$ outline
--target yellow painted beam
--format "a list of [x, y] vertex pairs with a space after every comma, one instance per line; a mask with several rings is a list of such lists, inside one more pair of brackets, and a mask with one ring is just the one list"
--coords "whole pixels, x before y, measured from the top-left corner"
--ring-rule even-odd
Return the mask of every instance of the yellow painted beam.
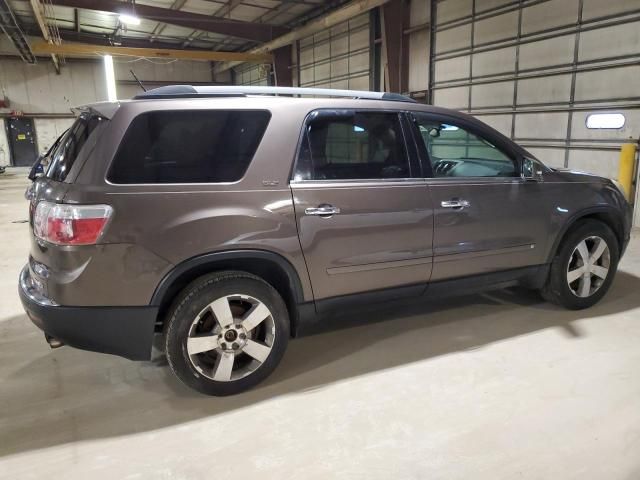
[[272, 57], [271, 53], [252, 53], [194, 50], [166, 49], [139, 48], [95, 45], [80, 43], [49, 44], [45, 42], [33, 42], [32, 51], [36, 54], [56, 54], [85, 57], [105, 55], [143, 57], [173, 59], [204, 61], [237, 61], [259, 63], [272, 63]]
[[[53, 43], [46, 20], [45, 21], [46, 16], [42, 5], [39, 0], [30, 0], [31, 5], [33, 12], [42, 34], [43, 38], [49, 43]], [[60, 64], [57, 55], [52, 53], [51, 56], [55, 69], [58, 74], [60, 73]]]
[[627, 200], [631, 202], [633, 186], [633, 176], [635, 168], [635, 158], [637, 145], [634, 143], [627, 143], [622, 145], [620, 154], [619, 163], [618, 181], [621, 183], [624, 189]]

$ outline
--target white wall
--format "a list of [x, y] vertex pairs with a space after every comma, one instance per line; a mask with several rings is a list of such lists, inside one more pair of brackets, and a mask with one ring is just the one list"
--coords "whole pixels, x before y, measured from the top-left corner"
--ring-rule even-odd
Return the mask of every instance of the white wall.
[[[34, 117], [37, 147], [40, 152], [44, 151], [59, 134], [66, 129], [73, 120], [71, 107], [106, 99], [106, 87], [102, 65], [97, 62], [69, 62], [57, 75], [51, 61], [45, 60], [31, 66], [16, 58], [0, 58], [0, 96], [6, 97], [10, 104], [9, 110], [17, 110]], [[2, 125], [0, 132], [0, 149], [5, 152], [0, 154], [0, 162], [6, 165], [10, 163], [8, 141], [6, 137], [5, 120], [0, 118]]]
[[[35, 127], [38, 150], [42, 152], [69, 126], [73, 119], [71, 107], [106, 100], [107, 96], [103, 63], [100, 59], [92, 60], [77, 60], [69, 59], [57, 75], [51, 61], [43, 57], [34, 65], [25, 64], [20, 58], [0, 58], [0, 96], [7, 97], [10, 103], [9, 110], [0, 110], [0, 164], [9, 164], [9, 150], [2, 116], [7, 114], [10, 110], [18, 110], [35, 118]], [[170, 82], [179, 83], [202, 82], [210, 82], [212, 78], [212, 71], [210, 62], [123, 59], [114, 60], [118, 98], [127, 99], [140, 92], [140, 87], [135, 82], [129, 71], [133, 69], [137, 76], [148, 87], [153, 87]], [[10, 53], [5, 42], [0, 45], [0, 52]]]
[[131, 69], [147, 88], [153, 88], [167, 83], [186, 84], [193, 82], [212, 82], [213, 76], [211, 63], [202, 61], [171, 60], [151, 59], [117, 58], [114, 61], [114, 66], [118, 98], [123, 99], [132, 97], [141, 91], [130, 72]]
[[4, 122], [1, 118], [0, 121], [0, 166], [10, 165], [9, 151], [9, 147], [6, 134]]
[[19, 110], [31, 114], [70, 114], [70, 107], [98, 101], [106, 100], [106, 86], [103, 68], [99, 62], [70, 62], [62, 68], [58, 76], [50, 60], [43, 60], [34, 65], [25, 64], [21, 59], [0, 59], [0, 93], [9, 99], [11, 110]]
[[38, 149], [42, 153], [47, 151], [59, 136], [70, 127], [74, 120], [74, 118], [34, 118], [34, 125], [36, 134]]

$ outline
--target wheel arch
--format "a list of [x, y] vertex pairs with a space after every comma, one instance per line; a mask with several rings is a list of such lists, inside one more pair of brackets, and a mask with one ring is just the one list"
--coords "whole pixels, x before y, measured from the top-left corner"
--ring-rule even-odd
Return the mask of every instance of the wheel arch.
[[557, 235], [548, 257], [548, 262], [551, 262], [557, 253], [563, 241], [569, 232], [573, 230], [580, 222], [589, 219], [597, 220], [607, 225], [614, 233], [618, 242], [618, 246], [621, 252], [624, 244], [624, 224], [622, 214], [612, 207], [594, 207], [580, 211], [572, 216], [563, 226]]
[[226, 270], [243, 271], [258, 276], [274, 287], [282, 297], [288, 309], [293, 334], [297, 320], [297, 305], [304, 303], [304, 295], [301, 281], [298, 274], [292, 264], [281, 255], [270, 251], [260, 250], [243, 249], [208, 253], [193, 257], [178, 264], [167, 274], [163, 278], [155, 290], [149, 304], [159, 308], [155, 331], [162, 331], [166, 314], [176, 296], [184, 287], [197, 278], [208, 273]]

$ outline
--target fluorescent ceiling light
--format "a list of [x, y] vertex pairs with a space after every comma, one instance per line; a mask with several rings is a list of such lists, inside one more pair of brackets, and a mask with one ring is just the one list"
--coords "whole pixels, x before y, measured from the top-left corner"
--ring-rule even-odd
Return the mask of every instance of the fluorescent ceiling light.
[[586, 120], [586, 124], [587, 128], [592, 129], [619, 129], [623, 127], [625, 123], [625, 118], [623, 114], [617, 113], [599, 113], [597, 114], [591, 114], [587, 116]]
[[131, 15], [125, 14], [121, 14], [119, 17], [120, 22], [121, 22], [128, 25], [140, 25], [141, 21], [139, 17]]
[[106, 55], [103, 57], [104, 63], [106, 84], [107, 86], [107, 97], [108, 101], [116, 101], [117, 99], [116, 86], [114, 69], [113, 60], [111, 55]]

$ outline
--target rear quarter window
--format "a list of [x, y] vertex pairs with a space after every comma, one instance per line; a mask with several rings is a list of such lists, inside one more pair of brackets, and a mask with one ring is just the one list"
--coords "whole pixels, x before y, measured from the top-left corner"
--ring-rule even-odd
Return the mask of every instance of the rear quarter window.
[[154, 111], [141, 114], [134, 119], [126, 132], [107, 176], [108, 180], [117, 184], [148, 183], [214, 183], [239, 181], [243, 177], [258, 147], [270, 119], [269, 111], [248, 111], [199, 110], [195, 111]]
[[69, 172], [85, 146], [91, 147], [96, 139], [99, 135], [99, 131], [108, 123], [108, 120], [98, 115], [90, 113], [82, 113], [74, 123], [61, 137], [47, 154], [50, 162], [46, 175], [53, 180], [62, 182], [65, 181]]

